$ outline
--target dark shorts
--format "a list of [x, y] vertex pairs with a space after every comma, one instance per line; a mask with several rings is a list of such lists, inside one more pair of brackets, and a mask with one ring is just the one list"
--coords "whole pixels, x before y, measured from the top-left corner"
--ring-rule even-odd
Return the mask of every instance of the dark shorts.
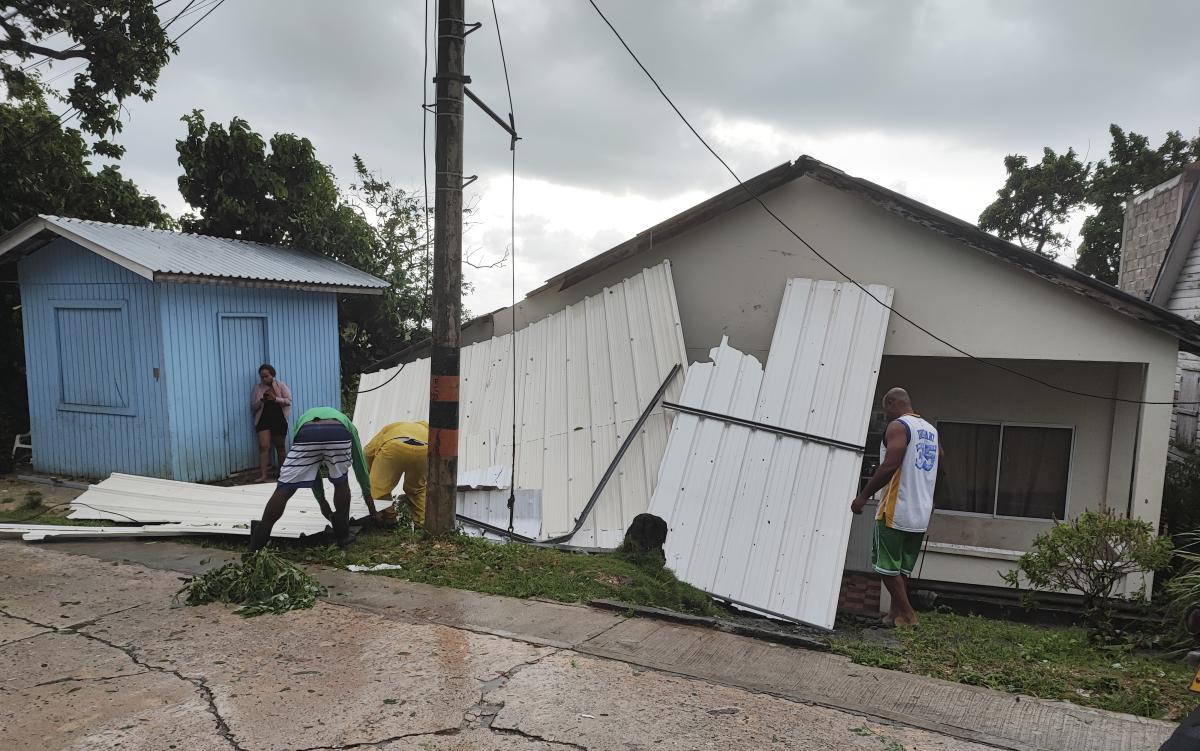
[[335, 486], [347, 485], [352, 464], [353, 441], [350, 432], [339, 423], [333, 422], [307, 423], [298, 430], [280, 470], [278, 487], [287, 489], [312, 488], [319, 480], [320, 473], [323, 468], [326, 475]]
[[262, 413], [255, 427], [256, 432], [269, 431], [272, 436], [281, 437], [286, 435], [288, 431], [287, 421], [280, 406], [272, 402], [264, 402]]

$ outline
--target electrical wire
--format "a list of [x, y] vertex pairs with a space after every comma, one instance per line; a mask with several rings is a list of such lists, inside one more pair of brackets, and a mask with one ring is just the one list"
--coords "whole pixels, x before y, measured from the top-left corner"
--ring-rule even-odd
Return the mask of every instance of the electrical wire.
[[401, 363], [394, 374], [383, 383], [365, 390], [356, 391], [356, 396], [372, 392], [382, 388], [388, 385], [397, 377], [407, 364], [408, 363]]
[[121, 517], [139, 525], [144, 523], [138, 520], [121, 513], [113, 511], [109, 509], [102, 509], [76, 501], [71, 501], [53, 505], [45, 508], [33, 515], [25, 518], [19, 519], [11, 523], [22, 524], [37, 519], [55, 509], [65, 506], [78, 506], [102, 513], [110, 514]]
[[424, 198], [423, 208], [425, 229], [425, 267], [424, 271], [425, 281], [422, 298], [423, 314], [421, 323], [430, 318], [432, 263], [432, 242], [430, 218], [429, 214], [430, 210], [428, 170], [428, 132], [429, 110], [427, 105], [428, 93], [429, 46], [430, 32], [430, 0], [426, 0], [423, 33], [423, 64], [421, 101], [422, 105], [422, 167]]
[[[511, 432], [512, 446], [510, 488], [510, 495], [508, 499], [509, 519], [509, 531], [513, 531], [515, 510], [515, 491], [517, 479], [517, 407], [516, 306], [516, 257], [515, 234], [516, 160], [516, 137], [511, 141], [510, 229], [511, 313], [511, 332], [510, 343], [512, 372], [511, 376], [512, 402], [513, 406]], [[510, 125], [515, 131], [515, 116], [510, 79], [495, 0], [491, 0], [495, 28], [505, 80], [509, 109]]]
[[702, 145], [721, 165], [747, 194], [755, 202], [784, 229], [831, 269], [877, 303], [934, 340], [967, 358], [1062, 393], [1103, 401], [1130, 404], [1160, 406], [1174, 406], [1186, 404], [1196, 404], [1200, 402], [1146, 401], [1089, 393], [1060, 386], [993, 361], [972, 354], [948, 341], [915, 321], [872, 293], [867, 287], [851, 276], [819, 251], [767, 205], [760, 196], [748, 188], [744, 182], [725, 160], [696, 129], [639, 58], [594, 0], [588, 0], [589, 3], [678, 117]]

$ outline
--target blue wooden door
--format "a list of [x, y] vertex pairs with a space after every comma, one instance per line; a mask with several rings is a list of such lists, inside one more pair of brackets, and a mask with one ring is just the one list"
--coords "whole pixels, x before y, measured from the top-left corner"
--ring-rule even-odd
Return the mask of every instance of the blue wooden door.
[[257, 466], [258, 458], [257, 441], [249, 407], [251, 390], [258, 379], [257, 371], [260, 365], [268, 361], [266, 317], [261, 315], [220, 315], [220, 369], [222, 396], [222, 424], [228, 455], [228, 468], [231, 473]]

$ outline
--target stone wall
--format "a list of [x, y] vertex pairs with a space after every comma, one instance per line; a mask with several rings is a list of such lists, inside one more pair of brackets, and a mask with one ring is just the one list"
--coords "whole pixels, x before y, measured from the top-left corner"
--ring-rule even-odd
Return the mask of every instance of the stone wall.
[[1119, 288], [1143, 299], [1150, 295], [1169, 246], [1184, 203], [1197, 179], [1197, 172], [1190, 170], [1136, 196], [1128, 202], [1123, 225], [1121, 257], [1118, 281]]

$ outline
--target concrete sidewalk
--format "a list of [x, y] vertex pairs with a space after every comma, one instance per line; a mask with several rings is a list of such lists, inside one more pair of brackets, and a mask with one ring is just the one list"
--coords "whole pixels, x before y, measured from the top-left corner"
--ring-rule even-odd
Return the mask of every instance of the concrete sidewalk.
[[[736, 635], [620, 615], [579, 606], [507, 598], [405, 582], [394, 579], [315, 567], [314, 572], [330, 590], [328, 602], [412, 624], [435, 624], [519, 641], [537, 648], [557, 648], [837, 710], [1004, 749], [1070, 751], [1140, 751], [1157, 748], [1172, 732], [1173, 724], [999, 692], [853, 664], [839, 656], [776, 645]], [[83, 555], [104, 561], [126, 561], [165, 571], [197, 573], [233, 557], [229, 554], [171, 542], [106, 541], [46, 544], [45, 551]]]

